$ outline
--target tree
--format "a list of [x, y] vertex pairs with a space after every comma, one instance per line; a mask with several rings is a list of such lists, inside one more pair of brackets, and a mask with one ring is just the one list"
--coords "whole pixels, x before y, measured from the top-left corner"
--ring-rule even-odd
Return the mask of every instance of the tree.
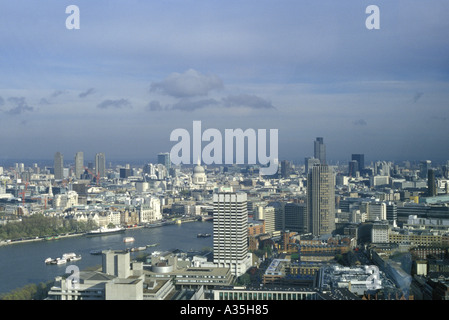
[[21, 222], [10, 222], [5, 225], [0, 225], [0, 239], [6, 240], [7, 239], [12, 239], [42, 237], [73, 232], [86, 232], [97, 227], [94, 221], [88, 221], [87, 223], [55, 217], [47, 217], [41, 214], [35, 214], [28, 217], [24, 217]]
[[244, 274], [237, 278], [237, 284], [240, 285], [249, 285], [251, 282], [251, 278], [249, 274], [247, 273]]
[[42, 300], [46, 298], [51, 287], [54, 282], [50, 281], [46, 283], [33, 284], [29, 284], [23, 287], [14, 290], [8, 293], [0, 295], [0, 300]]

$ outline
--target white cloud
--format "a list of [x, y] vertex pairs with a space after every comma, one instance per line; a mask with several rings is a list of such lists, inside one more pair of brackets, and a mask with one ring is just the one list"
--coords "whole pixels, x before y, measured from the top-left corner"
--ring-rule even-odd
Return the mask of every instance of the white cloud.
[[165, 79], [160, 82], [151, 83], [150, 92], [159, 92], [163, 94], [178, 98], [201, 96], [206, 96], [210, 92], [214, 90], [218, 90], [223, 88], [223, 82], [217, 75], [205, 75], [193, 69], [190, 69], [183, 73], [174, 73], [170, 75]]

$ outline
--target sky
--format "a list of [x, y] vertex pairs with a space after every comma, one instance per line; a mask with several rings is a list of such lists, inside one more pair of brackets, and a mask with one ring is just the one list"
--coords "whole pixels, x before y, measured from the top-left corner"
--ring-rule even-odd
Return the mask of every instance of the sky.
[[[170, 141], [170, 133], [179, 127], [192, 132], [193, 121], [201, 121], [202, 129], [278, 129], [278, 158], [297, 161], [313, 155], [313, 140], [323, 136], [329, 161], [349, 161], [352, 153], [364, 153], [366, 161], [449, 160], [449, 36], [449, 2], [445, 0], [422, 1], [408, 0], [386, 1], [342, 0], [292, 1], [242, 0], [238, 1], [198, 0], [64, 1], [58, 0], [38, 1], [0, 1], [0, 159], [52, 159], [57, 151], [63, 153], [66, 161], [73, 161], [76, 151], [84, 151], [86, 161], [92, 161], [96, 152], [104, 152], [107, 159], [153, 159], [161, 152], [169, 152], [176, 142]], [[365, 22], [373, 14], [365, 11], [370, 4], [379, 7], [379, 29], [368, 29]], [[66, 21], [72, 14], [65, 9], [72, 4], [79, 8], [79, 29], [67, 29]]]

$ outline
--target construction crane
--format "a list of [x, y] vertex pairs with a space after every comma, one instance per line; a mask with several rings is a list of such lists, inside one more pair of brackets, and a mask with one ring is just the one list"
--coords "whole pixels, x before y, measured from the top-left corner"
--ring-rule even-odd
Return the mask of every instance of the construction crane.
[[93, 178], [95, 178], [97, 186], [99, 186], [100, 180], [100, 175], [98, 172], [96, 175], [92, 173], [89, 169], [90, 168], [84, 167], [86, 171], [87, 170], [88, 171], [90, 175], [92, 175]]
[[18, 194], [18, 195], [22, 195], [22, 204], [25, 205], [25, 197], [27, 189], [29, 183], [28, 180], [25, 184], [25, 187], [23, 191], [19, 193]]
[[47, 209], [48, 202], [49, 200], [53, 200], [53, 195], [51, 194], [41, 194], [40, 196], [35, 198], [31, 198], [31, 200], [37, 200], [41, 201], [42, 204], [42, 200], [45, 204], [45, 207], [43, 208]]
[[44, 205], [45, 210], [46, 208], [47, 210], [48, 200], [53, 200], [53, 197], [52, 197], [47, 194], [44, 194], [39, 197], [30, 198], [33, 200], [37, 200], [44, 201], [45, 207]]
[[49, 200], [53, 200], [52, 186], [50, 182], [49, 187], [49, 189], [47, 194], [41, 194], [39, 198], [31, 198], [34, 200], [44, 200], [45, 204], [45, 207], [43, 208], [47, 209], [48, 202]]

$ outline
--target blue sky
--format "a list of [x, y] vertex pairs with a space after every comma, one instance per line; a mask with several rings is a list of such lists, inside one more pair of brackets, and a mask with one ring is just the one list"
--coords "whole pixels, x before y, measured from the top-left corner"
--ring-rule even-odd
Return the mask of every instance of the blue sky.
[[[313, 154], [313, 139], [324, 136], [329, 160], [349, 160], [352, 153], [364, 153], [367, 160], [449, 160], [449, 40], [447, 36], [449, 3], [444, 0], [431, 1], [312, 1], [166, 1], [2, 1], [0, 8], [0, 158], [51, 159], [56, 151], [61, 151], [69, 162], [77, 151], [84, 151], [86, 159], [93, 159], [95, 152], [104, 152], [109, 159], [153, 159], [158, 152], [170, 151], [173, 144], [169, 139], [171, 131], [177, 128], [192, 130], [192, 120], [201, 120], [204, 128], [279, 129], [279, 154], [281, 159], [300, 160]], [[80, 10], [80, 30], [69, 30], [65, 28], [66, 8], [76, 4]], [[365, 8], [373, 4], [380, 8], [380, 30], [367, 30]]]

